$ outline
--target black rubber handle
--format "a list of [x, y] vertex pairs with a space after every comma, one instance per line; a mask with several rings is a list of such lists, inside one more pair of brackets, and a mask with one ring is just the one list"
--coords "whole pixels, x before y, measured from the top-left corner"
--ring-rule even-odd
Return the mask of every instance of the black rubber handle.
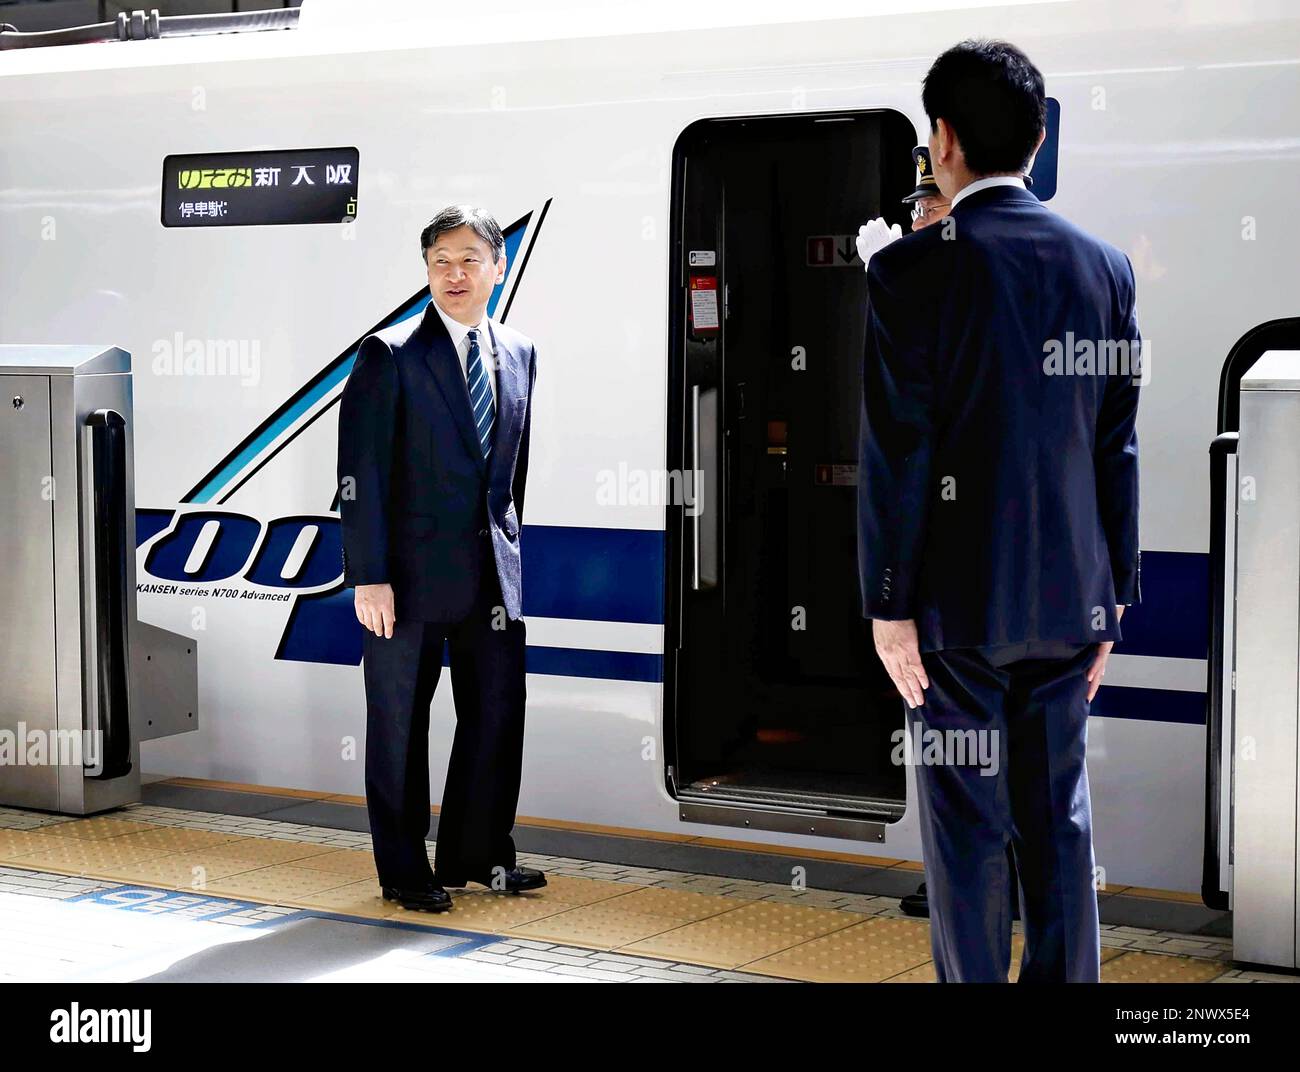
[[104, 780], [123, 776], [131, 770], [131, 739], [128, 688], [129, 661], [128, 638], [129, 594], [127, 590], [127, 555], [135, 552], [127, 543], [126, 458], [126, 423], [121, 414], [107, 408], [93, 412], [85, 422], [91, 430], [91, 471], [93, 506], [94, 602], [96, 641], [96, 666], [91, 670], [98, 698], [98, 725], [101, 747], [100, 771], [88, 776]]
[[1221, 433], [1210, 444], [1210, 515], [1209, 646], [1206, 730], [1206, 776], [1202, 898], [1208, 907], [1218, 910], [1228, 910], [1229, 894], [1220, 887], [1221, 856], [1226, 847], [1220, 845], [1222, 746], [1224, 679], [1232, 670], [1224, 665], [1226, 555], [1227, 522], [1229, 502], [1227, 458], [1237, 452], [1238, 432]]

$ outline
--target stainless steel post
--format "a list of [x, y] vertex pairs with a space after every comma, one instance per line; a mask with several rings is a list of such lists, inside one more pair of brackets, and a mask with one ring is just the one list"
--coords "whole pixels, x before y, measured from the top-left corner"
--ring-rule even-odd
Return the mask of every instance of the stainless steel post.
[[[140, 800], [140, 729], [161, 720], [176, 725], [175, 712], [152, 712], [149, 707], [165, 694], [167, 707], [188, 707], [183, 724], [192, 729], [197, 689], [197, 645], [194, 640], [142, 625], [136, 618], [132, 385], [130, 355], [115, 346], [0, 346], [0, 804], [77, 814], [98, 812]], [[166, 694], [137, 669], [155, 650], [166, 651], [170, 677]]]
[[1300, 897], [1297, 808], [1300, 801], [1300, 443], [1300, 351], [1272, 351], [1264, 354], [1241, 379], [1236, 552], [1235, 724], [1233, 746], [1232, 869], [1235, 959], [1289, 967], [1300, 966], [1297, 944]]

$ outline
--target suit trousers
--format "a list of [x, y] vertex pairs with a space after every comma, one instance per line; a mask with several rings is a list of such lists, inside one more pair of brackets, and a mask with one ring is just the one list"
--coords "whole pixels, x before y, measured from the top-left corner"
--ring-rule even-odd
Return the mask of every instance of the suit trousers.
[[1006, 854], [1009, 842], [1019, 875], [1021, 917], [1025, 939], [1019, 982], [1096, 982], [1099, 978], [1100, 948], [1089, 791], [1086, 768], [1087, 672], [1097, 645], [1033, 642], [999, 648], [942, 650], [921, 653], [930, 684], [921, 707], [907, 711], [909, 737], [934, 744], [929, 752], [914, 752], [920, 825], [931, 923], [932, 953], [939, 981], [1007, 982], [1011, 958], [1011, 877]]
[[457, 884], [516, 864], [513, 829], [521, 781], [525, 701], [525, 624], [506, 619], [490, 545], [486, 544], [480, 591], [473, 610], [461, 621], [449, 624], [398, 618], [391, 639], [364, 631], [363, 662], [367, 702], [366, 797], [377, 871], [381, 885], [416, 888], [433, 881], [425, 840], [431, 825], [428, 744], [429, 710], [448, 650], [456, 723], [436, 834], [436, 870], [440, 880]]

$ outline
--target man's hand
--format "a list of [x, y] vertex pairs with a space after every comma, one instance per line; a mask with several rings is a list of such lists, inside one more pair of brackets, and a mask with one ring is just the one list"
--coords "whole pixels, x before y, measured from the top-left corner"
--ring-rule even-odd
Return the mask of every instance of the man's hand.
[[858, 253], [865, 266], [869, 266], [870, 257], [880, 249], [901, 236], [901, 227], [896, 223], [891, 228], [880, 216], [860, 227], [856, 242]]
[[873, 624], [873, 636], [876, 649], [887, 671], [903, 699], [912, 708], [922, 706], [924, 702], [923, 690], [930, 684], [920, 658], [917, 629], [914, 619], [893, 621], [874, 619]]
[[[1113, 640], [1099, 643], [1097, 652], [1086, 674], [1089, 685], [1087, 700], [1091, 702], [1099, 689], [1104, 675], [1109, 655], [1114, 645]], [[1122, 605], [1115, 607], [1117, 624], [1121, 619], [1125, 607]]]
[[359, 585], [355, 586], [354, 605], [357, 618], [365, 628], [380, 636], [392, 638], [395, 619], [395, 606], [393, 589], [389, 583]]

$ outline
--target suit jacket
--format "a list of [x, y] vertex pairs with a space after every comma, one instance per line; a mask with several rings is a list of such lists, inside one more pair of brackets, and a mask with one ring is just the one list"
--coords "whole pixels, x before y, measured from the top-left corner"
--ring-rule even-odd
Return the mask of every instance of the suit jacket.
[[480, 589], [485, 534], [489, 536], [507, 617], [518, 620], [522, 612], [519, 538], [524, 506], [536, 355], [532, 341], [520, 333], [493, 321], [489, 326], [498, 350], [494, 442], [489, 462], [484, 461], [458, 354], [432, 302], [422, 314], [365, 337], [342, 396], [339, 415], [338, 464], [345, 586], [389, 582], [394, 589], [397, 618], [454, 623], [469, 614]]
[[[890, 244], [871, 258], [859, 467], [859, 567], [865, 617], [917, 620], [922, 651], [1038, 640], [1084, 643], [1120, 639], [1113, 606], [1139, 601], [1137, 370], [1105, 355], [1102, 374], [1081, 364], [1089, 342], [1102, 350], [1109, 339], [1140, 347], [1132, 266], [1124, 253], [1074, 227], [1021, 188], [1004, 186], [975, 191], [953, 208], [951, 226], [942, 221]], [[1062, 349], [1073, 375], [1047, 371]]]

